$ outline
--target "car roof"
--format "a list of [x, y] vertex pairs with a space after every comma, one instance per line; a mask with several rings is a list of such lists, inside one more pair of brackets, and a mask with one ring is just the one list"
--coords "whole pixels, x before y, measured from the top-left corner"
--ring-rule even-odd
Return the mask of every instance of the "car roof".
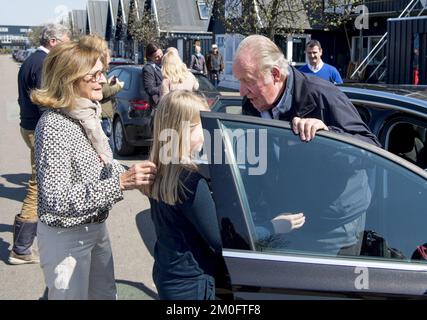
[[384, 84], [379, 84], [357, 83], [345, 83], [338, 86], [341, 87], [347, 87], [364, 89], [371, 90], [380, 91], [389, 93], [393, 93], [402, 96], [416, 98], [422, 100], [427, 101], [427, 85], [406, 85], [398, 84], [400, 85]]
[[422, 111], [420, 112], [427, 113], [427, 100], [421, 99], [416, 94], [417, 91], [409, 91], [381, 90], [375, 90], [367, 89], [362, 87], [346, 86], [338, 86], [338, 88], [346, 94], [350, 99], [355, 100], [368, 100], [376, 103], [387, 104], [393, 104], [403, 106], [411, 110]]
[[121, 68], [119, 69], [136, 70], [142, 70], [143, 66], [144, 65], [116, 65], [118, 66], [114, 66], [110, 71], [115, 70], [113, 69], [117, 69]]

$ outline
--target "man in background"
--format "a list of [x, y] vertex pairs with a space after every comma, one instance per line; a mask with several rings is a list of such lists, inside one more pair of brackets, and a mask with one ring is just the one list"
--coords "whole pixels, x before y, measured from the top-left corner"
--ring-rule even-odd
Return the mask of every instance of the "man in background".
[[319, 41], [315, 40], [310, 40], [306, 46], [306, 57], [308, 63], [298, 69], [304, 73], [314, 75], [332, 83], [337, 84], [342, 84], [343, 81], [337, 69], [331, 65], [327, 64], [322, 61], [321, 57], [323, 53], [321, 45]]
[[153, 43], [148, 43], [145, 51], [147, 62], [142, 71], [143, 82], [145, 91], [146, 91], [150, 98], [150, 106], [155, 107], [159, 101], [160, 97], [160, 89], [163, 78], [161, 71], [161, 65], [163, 53], [160, 47]]
[[212, 48], [211, 53], [207, 56], [206, 60], [206, 64], [209, 77], [209, 78], [213, 85], [217, 88], [219, 83], [220, 74], [223, 72], [224, 68], [224, 63], [223, 58], [221, 54], [218, 49], [218, 47], [216, 44], [212, 44]]

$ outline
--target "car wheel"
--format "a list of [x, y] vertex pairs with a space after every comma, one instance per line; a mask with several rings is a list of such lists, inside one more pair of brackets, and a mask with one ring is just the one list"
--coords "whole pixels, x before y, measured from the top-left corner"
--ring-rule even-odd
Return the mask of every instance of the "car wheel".
[[127, 142], [125, 134], [123, 125], [120, 119], [116, 118], [113, 125], [113, 137], [115, 153], [116, 153], [121, 156], [126, 156], [131, 155], [135, 152], [135, 147], [131, 145]]

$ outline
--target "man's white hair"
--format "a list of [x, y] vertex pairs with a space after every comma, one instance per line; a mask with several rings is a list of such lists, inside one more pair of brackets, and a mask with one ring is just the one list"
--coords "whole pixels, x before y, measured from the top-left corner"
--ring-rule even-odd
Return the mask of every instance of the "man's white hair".
[[235, 58], [237, 60], [242, 52], [248, 52], [252, 61], [256, 62], [259, 67], [259, 71], [265, 75], [271, 71], [273, 67], [279, 68], [284, 79], [288, 76], [289, 72], [288, 68], [289, 64], [285, 57], [283, 53], [277, 45], [267, 37], [260, 35], [252, 35], [245, 38], [240, 44], [237, 50]]
[[46, 25], [45, 25], [42, 30], [40, 36], [40, 44], [44, 46], [48, 44], [50, 39], [61, 39], [66, 35], [70, 36], [71, 34], [69, 28], [61, 24], [55, 24], [51, 23]]

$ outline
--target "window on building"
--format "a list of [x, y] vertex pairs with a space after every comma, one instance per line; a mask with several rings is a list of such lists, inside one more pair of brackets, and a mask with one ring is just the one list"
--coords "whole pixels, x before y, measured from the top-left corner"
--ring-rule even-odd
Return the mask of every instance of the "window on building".
[[210, 8], [207, 4], [206, 1], [200, 1], [198, 0], [197, 2], [199, 13], [200, 19], [205, 20], [209, 19], [210, 15]]
[[[380, 40], [382, 36], [378, 35], [373, 36], [367, 36], [359, 37], [361, 36], [356, 36], [352, 38], [352, 61], [362, 61], [368, 54], [377, 44]], [[372, 60], [369, 64], [372, 65], [378, 65], [382, 60], [385, 57], [386, 51], [385, 45], [382, 48], [380, 44], [381, 49], [379, 49], [379, 53], [374, 56]]]
[[8, 32], [8, 28], [6, 27], [0, 27], [0, 32]]

